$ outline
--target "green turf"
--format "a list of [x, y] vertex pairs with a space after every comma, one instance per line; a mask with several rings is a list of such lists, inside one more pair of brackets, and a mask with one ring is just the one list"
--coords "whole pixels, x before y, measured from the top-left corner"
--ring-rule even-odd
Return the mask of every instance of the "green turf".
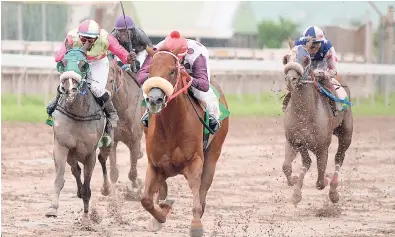
[[[280, 97], [284, 94], [279, 94], [277, 97], [277, 104], [276, 102], [274, 93], [260, 95], [259, 101], [256, 95], [244, 95], [240, 97], [237, 95], [228, 95], [226, 96], [231, 114], [230, 116], [283, 116], [282, 108]], [[44, 123], [47, 117], [46, 113], [46, 109], [43, 96], [22, 96], [21, 101], [21, 107], [18, 107], [17, 102], [17, 95], [2, 94], [1, 101], [2, 121], [15, 121], [38, 122]], [[395, 94], [390, 95], [390, 105], [387, 109], [384, 102], [384, 95], [376, 96], [374, 105], [373, 106], [370, 99], [361, 99], [358, 105], [356, 99], [353, 100], [354, 105], [352, 109], [355, 116], [395, 116]], [[52, 100], [52, 96], [48, 98]]]

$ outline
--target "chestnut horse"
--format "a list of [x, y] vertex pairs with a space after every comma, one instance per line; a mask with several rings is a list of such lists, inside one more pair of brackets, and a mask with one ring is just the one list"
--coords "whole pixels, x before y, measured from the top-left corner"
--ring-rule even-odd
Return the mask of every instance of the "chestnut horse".
[[[329, 99], [326, 95], [319, 93], [320, 84], [314, 76], [310, 67], [311, 63], [311, 59], [309, 54], [303, 46], [295, 46], [290, 42], [291, 52], [283, 58], [285, 78], [286, 83], [291, 92], [290, 100], [285, 112], [284, 122], [286, 142], [285, 147], [285, 160], [282, 168], [290, 186], [295, 185], [293, 196], [293, 201], [295, 205], [300, 202], [302, 198], [301, 189], [303, 185], [304, 176], [311, 166], [311, 159], [309, 155], [308, 150], [312, 151], [317, 158], [317, 162], [318, 176], [316, 184], [317, 189], [322, 190], [327, 186], [329, 182], [325, 175], [328, 157], [328, 149], [332, 139], [332, 134], [336, 135], [339, 141], [338, 148], [335, 158], [335, 171], [330, 183], [329, 198], [335, 204], [339, 199], [339, 195], [337, 191], [339, 173], [345, 157], [345, 153], [351, 144], [353, 129], [353, 118], [351, 108], [334, 116], [329, 103]], [[292, 177], [292, 162], [300, 151], [303, 165], [300, 172], [299, 177]], [[341, 83], [345, 92], [350, 98], [350, 92], [347, 86], [343, 84], [339, 76], [335, 79]]]
[[[159, 230], [165, 221], [174, 201], [166, 200], [167, 194], [166, 178], [183, 174], [187, 181], [193, 195], [193, 206], [192, 210], [193, 216], [190, 229], [191, 236], [203, 236], [203, 228], [201, 220], [206, 204], [206, 196], [213, 180], [216, 164], [220, 156], [222, 147], [228, 132], [229, 118], [223, 119], [221, 128], [213, 135], [211, 142], [204, 152], [203, 147], [203, 126], [198, 119], [204, 117], [204, 111], [197, 101], [189, 97], [188, 88], [192, 82], [189, 76], [181, 66], [177, 56], [179, 48], [171, 52], [164, 50], [154, 51], [147, 47], [148, 54], [153, 58], [149, 70], [149, 77], [142, 86], [147, 106], [150, 112], [149, 127], [144, 129], [146, 140], [146, 151], [148, 159], [148, 165], [145, 180], [145, 187], [141, 201], [142, 205], [153, 217], [150, 222], [150, 230]], [[220, 92], [220, 101], [227, 109], [227, 104], [223, 93], [218, 84], [211, 82]], [[156, 192], [160, 192], [155, 201], [163, 200], [159, 206], [154, 205], [153, 197]]]

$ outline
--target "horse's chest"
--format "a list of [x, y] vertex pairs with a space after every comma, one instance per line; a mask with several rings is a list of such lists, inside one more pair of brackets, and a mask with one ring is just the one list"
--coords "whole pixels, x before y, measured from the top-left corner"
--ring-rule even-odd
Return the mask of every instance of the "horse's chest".
[[182, 173], [182, 171], [185, 167], [185, 161], [188, 160], [188, 154], [184, 151], [179, 148], [177, 148], [171, 151], [158, 151], [151, 153], [150, 158], [154, 166], [158, 168], [160, 172], [165, 174], [168, 176], [173, 176]]

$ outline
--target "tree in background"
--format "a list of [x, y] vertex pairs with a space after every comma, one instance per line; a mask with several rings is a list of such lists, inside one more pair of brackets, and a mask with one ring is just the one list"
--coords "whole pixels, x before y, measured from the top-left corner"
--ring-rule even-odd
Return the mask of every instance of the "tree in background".
[[264, 20], [258, 25], [259, 37], [259, 41], [260, 47], [275, 48], [281, 48], [284, 41], [285, 41], [289, 38], [297, 37], [300, 33], [298, 29], [298, 24], [289, 19], [284, 18], [280, 17], [278, 22], [271, 20]]

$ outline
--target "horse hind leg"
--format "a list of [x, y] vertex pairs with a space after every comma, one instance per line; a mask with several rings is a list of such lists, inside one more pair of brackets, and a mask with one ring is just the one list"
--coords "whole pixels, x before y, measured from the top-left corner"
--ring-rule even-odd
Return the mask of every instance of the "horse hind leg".
[[102, 168], [103, 178], [103, 184], [101, 188], [101, 191], [102, 195], [107, 196], [110, 194], [111, 185], [110, 184], [108, 178], [107, 169], [106, 165], [107, 157], [109, 156], [110, 150], [112, 148], [107, 148], [107, 147], [105, 148], [101, 148], [98, 155], [98, 159], [100, 163]]
[[128, 185], [126, 196], [126, 199], [137, 201], [140, 200], [141, 196], [141, 191], [143, 187], [143, 183], [141, 179], [137, 178], [138, 177], [137, 168], [137, 161], [141, 155], [141, 145], [140, 140], [136, 140], [138, 141], [131, 142], [128, 146], [130, 153], [130, 170], [128, 174], [128, 177], [131, 182], [131, 187], [130, 189]]
[[337, 152], [335, 156], [335, 171], [333, 176], [330, 182], [330, 185], [329, 196], [332, 203], [337, 203], [339, 200], [339, 194], [337, 190], [339, 177], [339, 173], [345, 157], [345, 153], [348, 149], [351, 143], [352, 139], [352, 124], [345, 122], [343, 122], [342, 126], [339, 127], [335, 129], [334, 133], [338, 138], [338, 148]]
[[282, 166], [283, 171], [287, 179], [288, 184], [289, 186], [293, 186], [297, 181], [298, 177], [296, 176], [292, 176], [292, 163], [295, 158], [296, 158], [297, 152], [297, 151], [292, 148], [291, 144], [287, 141], [285, 145], [285, 159]]
[[57, 210], [59, 206], [59, 196], [65, 182], [64, 177], [66, 162], [67, 158], [68, 148], [65, 147], [59, 144], [55, 138], [54, 151], [54, 160], [56, 172], [56, 176], [54, 184], [54, 194], [52, 199], [51, 204], [46, 214], [45, 213], [46, 217], [57, 217]]
[[307, 149], [303, 148], [305, 149], [301, 149], [302, 165], [302, 167], [294, 189], [292, 200], [295, 205], [299, 203], [300, 202], [302, 198], [302, 194], [301, 190], [303, 186], [304, 177], [306, 173], [309, 169], [311, 165], [312, 162]]

